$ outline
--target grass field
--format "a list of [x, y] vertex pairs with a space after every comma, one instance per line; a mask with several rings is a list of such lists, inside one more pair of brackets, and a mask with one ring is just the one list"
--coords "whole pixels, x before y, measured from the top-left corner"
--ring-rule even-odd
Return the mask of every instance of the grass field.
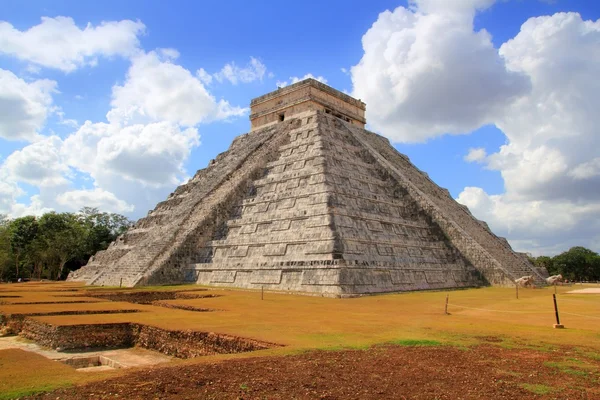
[[[116, 322], [133, 322], [173, 330], [194, 330], [227, 334], [280, 344], [285, 346], [243, 354], [211, 356], [175, 362], [195, 363], [232, 358], [290, 354], [315, 349], [365, 348], [380, 343], [391, 342], [407, 345], [427, 345], [446, 344], [465, 347], [486, 341], [500, 346], [532, 348], [547, 351], [566, 345], [589, 358], [600, 359], [600, 295], [565, 293], [579, 287], [557, 287], [561, 321], [567, 329], [552, 329], [555, 320], [552, 296], [555, 288], [521, 289], [517, 300], [514, 288], [487, 288], [451, 291], [422, 292], [384, 295], [347, 299], [313, 297], [265, 292], [263, 301], [260, 292], [251, 291], [210, 289], [204, 292], [191, 293], [214, 294], [218, 297], [166, 300], [162, 302], [216, 310], [212, 312], [195, 312], [120, 301], [113, 302], [87, 296], [91, 294], [119, 290], [114, 288], [87, 288], [71, 283], [26, 283], [0, 285], [0, 314], [45, 313], [64, 311], [139, 310], [135, 313], [39, 316], [31, 317], [54, 325], [89, 324]], [[0, 350], [0, 398], [107, 377], [106, 373], [83, 375], [70, 368], [37, 355], [18, 350]], [[144, 291], [159, 290], [194, 291], [198, 285], [138, 289]], [[444, 312], [447, 294], [449, 295], [448, 316]], [[558, 365], [558, 369], [569, 369], [569, 365]]]

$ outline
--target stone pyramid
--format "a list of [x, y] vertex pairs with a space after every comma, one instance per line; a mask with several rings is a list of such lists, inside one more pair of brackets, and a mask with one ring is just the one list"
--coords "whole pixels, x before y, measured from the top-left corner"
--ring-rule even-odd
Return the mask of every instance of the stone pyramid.
[[92, 257], [87, 265], [69, 276], [69, 280], [82, 280], [91, 285], [131, 286], [196, 282], [205, 285], [289, 291], [335, 296], [348, 296], [371, 293], [495, 285], [513, 285], [514, 279], [531, 274], [538, 284], [543, 284], [543, 276], [522, 256], [514, 252], [506, 240], [493, 234], [485, 223], [474, 218], [466, 207], [457, 203], [447, 190], [440, 188], [384, 138], [364, 129], [365, 104], [313, 79], [308, 79], [254, 99], [251, 104], [252, 131], [236, 138], [229, 148], [157, 206], [105, 250]]

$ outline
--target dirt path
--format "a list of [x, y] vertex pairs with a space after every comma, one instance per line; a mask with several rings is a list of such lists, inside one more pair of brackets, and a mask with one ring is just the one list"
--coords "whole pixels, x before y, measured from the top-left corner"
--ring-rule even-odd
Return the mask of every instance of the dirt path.
[[559, 352], [507, 349], [491, 345], [482, 345], [468, 350], [445, 346], [423, 347], [380, 346], [365, 350], [319, 351], [285, 357], [232, 360], [219, 363], [157, 368], [132, 373], [122, 377], [40, 395], [33, 398], [62, 399], [119, 398], [123, 399], [520, 399], [600, 399], [600, 361], [586, 358], [567, 350]]

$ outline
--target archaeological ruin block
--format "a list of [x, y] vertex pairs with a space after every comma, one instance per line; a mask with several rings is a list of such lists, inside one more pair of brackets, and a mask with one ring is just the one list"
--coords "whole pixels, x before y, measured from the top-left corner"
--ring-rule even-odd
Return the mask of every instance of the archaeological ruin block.
[[513, 285], [514, 280], [525, 275], [533, 275], [537, 284], [544, 284], [543, 276], [521, 255], [513, 251], [507, 241], [493, 234], [486, 223], [473, 217], [467, 208], [456, 201], [382, 137], [365, 129], [365, 104], [313, 79], [308, 79], [251, 100], [251, 131], [236, 138], [227, 151], [219, 155], [138, 222], [107, 249], [96, 254], [85, 267], [70, 274], [69, 280], [81, 280], [91, 285], [132, 286], [194, 282], [204, 285], [287, 291], [336, 296], [348, 296], [372, 293], [495, 285]]

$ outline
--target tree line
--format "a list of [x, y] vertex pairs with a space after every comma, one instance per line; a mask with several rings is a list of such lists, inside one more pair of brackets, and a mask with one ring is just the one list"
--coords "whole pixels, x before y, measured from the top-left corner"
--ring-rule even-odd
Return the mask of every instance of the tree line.
[[106, 249], [110, 243], [132, 226], [133, 222], [121, 214], [101, 212], [96, 208], [84, 207], [77, 213], [64, 213], [49, 212], [39, 217], [29, 216], [11, 219], [0, 214], [0, 281], [15, 281], [19, 279], [64, 279], [71, 270], [75, 270], [86, 264], [89, 258], [98, 251]]
[[600, 281], [600, 255], [593, 251], [584, 247], [576, 246], [560, 254], [553, 257], [545, 256], [529, 257], [533, 264], [538, 267], [543, 267], [547, 269], [550, 275], [556, 275], [561, 274], [564, 279], [571, 281]]

